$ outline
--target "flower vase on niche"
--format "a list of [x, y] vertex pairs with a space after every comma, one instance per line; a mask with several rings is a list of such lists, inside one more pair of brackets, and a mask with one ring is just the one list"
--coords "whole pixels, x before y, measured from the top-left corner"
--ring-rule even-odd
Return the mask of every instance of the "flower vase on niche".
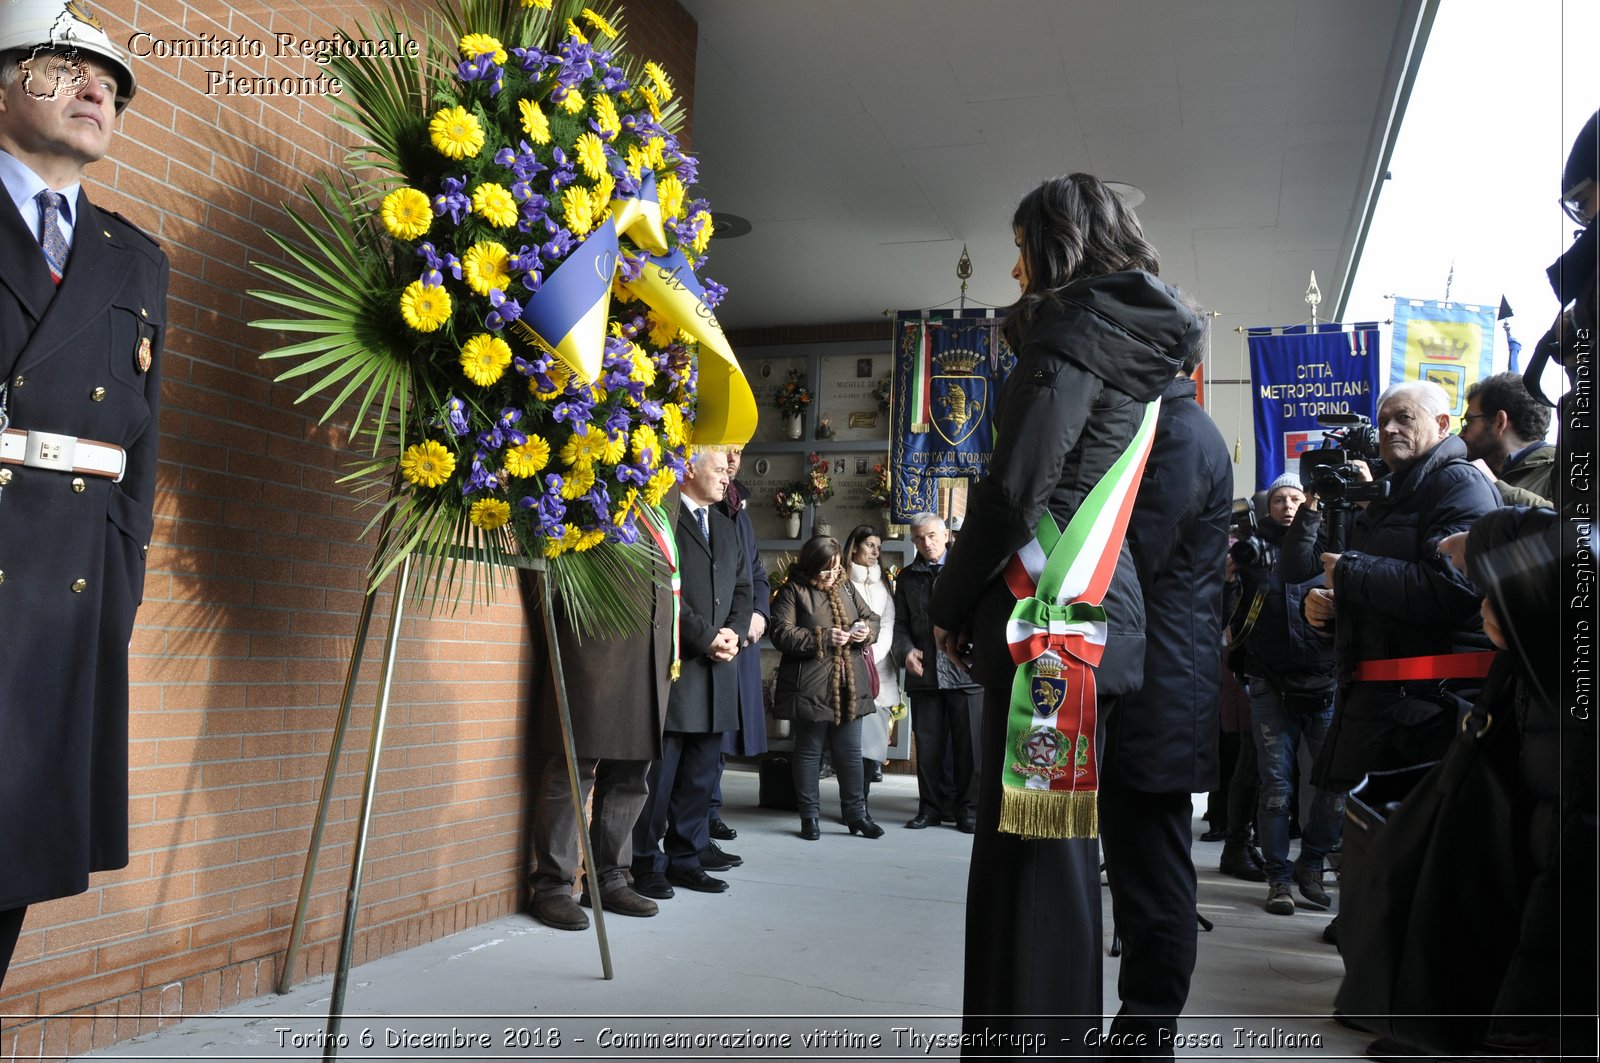
[[800, 535], [801, 519], [800, 513], [796, 512], [785, 515], [785, 537], [789, 539], [798, 539]]
[[792, 440], [800, 440], [803, 436], [803, 420], [801, 414], [794, 414], [785, 417], [784, 424], [785, 437]]
[[813, 536], [832, 536], [831, 524], [825, 519], [820, 517], [814, 518], [813, 527]]
[[880, 522], [886, 536], [891, 526], [891, 511], [888, 507], [880, 508], [879, 514], [880, 516]]

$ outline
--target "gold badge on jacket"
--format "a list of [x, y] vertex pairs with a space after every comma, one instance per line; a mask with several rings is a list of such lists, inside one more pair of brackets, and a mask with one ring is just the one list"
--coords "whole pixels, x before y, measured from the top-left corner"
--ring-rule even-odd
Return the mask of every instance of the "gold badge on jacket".
[[135, 356], [136, 369], [141, 373], [147, 373], [151, 368], [153, 361], [153, 354], [151, 341], [149, 337], [142, 337]]

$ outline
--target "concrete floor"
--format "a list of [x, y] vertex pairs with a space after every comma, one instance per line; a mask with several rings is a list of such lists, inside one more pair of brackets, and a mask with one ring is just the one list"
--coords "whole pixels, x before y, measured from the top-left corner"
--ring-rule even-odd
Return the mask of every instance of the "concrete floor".
[[[873, 787], [872, 812], [888, 833], [876, 842], [854, 837], [826, 817], [820, 842], [798, 840], [795, 815], [758, 808], [756, 775], [731, 769], [725, 777], [726, 818], [740, 834], [724, 847], [745, 857], [745, 865], [723, 874], [732, 888], [719, 896], [679, 891], [656, 918], [607, 918], [615, 978], [603, 980], [595, 932], [557, 932], [525, 916], [505, 918], [355, 969], [347, 993], [341, 1057], [430, 1060], [485, 1057], [539, 1059], [687, 1059], [698, 1058], [864, 1059], [954, 1055], [931, 1039], [959, 1031], [963, 908], [971, 839], [948, 826], [911, 833], [901, 826], [917, 809], [915, 779], [894, 775]], [[1340, 1027], [1327, 1017], [1343, 970], [1335, 949], [1319, 940], [1329, 915], [1301, 910], [1292, 917], [1266, 915], [1261, 906], [1266, 887], [1222, 876], [1215, 870], [1221, 845], [1195, 842], [1202, 912], [1217, 928], [1200, 936], [1198, 965], [1180, 1034], [1215, 1035], [1214, 1045], [1178, 1053], [1215, 1059], [1356, 1059], [1371, 1037]], [[332, 979], [324, 978], [208, 1016], [200, 1016], [85, 1058], [302, 1060], [319, 1058]], [[1105, 1006], [1115, 1012], [1117, 960], [1105, 962]], [[745, 1035], [744, 1043], [695, 1045], [693, 1038], [710, 1034]], [[642, 1046], [628, 1034], [688, 1038], [688, 1043]], [[835, 788], [824, 782], [825, 813]]]

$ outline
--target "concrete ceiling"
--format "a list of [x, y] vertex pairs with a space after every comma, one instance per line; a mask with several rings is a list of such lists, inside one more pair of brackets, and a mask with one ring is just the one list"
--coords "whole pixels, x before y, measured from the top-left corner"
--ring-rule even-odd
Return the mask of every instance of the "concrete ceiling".
[[699, 23], [693, 147], [702, 160], [703, 191], [716, 211], [749, 219], [753, 232], [713, 243], [706, 273], [732, 290], [717, 315], [727, 329], [867, 321], [891, 309], [952, 305], [960, 289], [955, 267], [964, 243], [974, 264], [969, 303], [1004, 305], [1016, 297], [1010, 215], [1020, 197], [1046, 176], [1078, 170], [1137, 185], [1148, 197], [1137, 212], [1162, 259], [1162, 275], [1225, 316], [1218, 326], [1297, 323], [1310, 316], [1304, 298], [1309, 272], [1316, 270], [1328, 319], [1351, 265], [1428, 3], [1417, 0], [680, 0]]

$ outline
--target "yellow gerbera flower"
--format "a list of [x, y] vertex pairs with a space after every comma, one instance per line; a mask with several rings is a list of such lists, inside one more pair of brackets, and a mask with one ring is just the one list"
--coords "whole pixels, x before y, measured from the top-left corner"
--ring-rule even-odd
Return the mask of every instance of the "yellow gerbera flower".
[[561, 106], [570, 114], [576, 115], [584, 109], [586, 101], [582, 93], [576, 89], [570, 89], [561, 101]]
[[706, 250], [712, 235], [712, 222], [709, 213], [703, 210], [695, 214], [693, 221], [698, 227], [692, 245], [696, 255], [703, 255]]
[[576, 547], [577, 543], [583, 538], [583, 532], [575, 525], [567, 525], [567, 530], [564, 536], [558, 539], [549, 539], [545, 540], [544, 553], [547, 558], [554, 558]]
[[651, 90], [663, 101], [671, 99], [674, 91], [671, 82], [663, 68], [655, 62], [646, 62], [644, 69], [645, 76], [649, 79]]
[[594, 212], [603, 220], [609, 204], [615, 191], [615, 180], [607, 170], [595, 183], [590, 193], [591, 203]]
[[651, 426], [644, 424], [637, 427], [632, 434], [632, 444], [635, 461], [646, 462], [646, 452], [651, 456], [647, 465], [652, 465], [660, 458], [659, 442], [656, 432]]
[[593, 228], [595, 223], [593, 207], [589, 191], [582, 186], [572, 185], [563, 191], [561, 201], [567, 227], [576, 236], [583, 236]]
[[618, 430], [605, 433], [605, 440], [600, 451], [600, 460], [608, 464], [618, 464], [627, 454], [628, 436], [626, 432]]
[[652, 136], [645, 141], [646, 159], [648, 164], [653, 168], [661, 168], [665, 161], [665, 139], [659, 136]]
[[641, 179], [642, 171], [647, 162], [646, 152], [637, 145], [629, 145], [627, 151], [627, 169], [630, 175], [636, 180]]
[[588, 43], [588, 39], [572, 19], [567, 19], [566, 26], [568, 36], [578, 43], [583, 44]]
[[657, 196], [664, 222], [675, 220], [682, 214], [684, 197], [686, 193], [682, 180], [675, 173], [669, 173], [657, 179]]
[[594, 111], [594, 118], [601, 132], [614, 135], [620, 132], [620, 118], [614, 102], [608, 94], [598, 93], [591, 100]]
[[662, 114], [658, 98], [652, 90], [643, 86], [639, 86], [638, 90], [640, 94], [644, 99], [655, 120], [660, 122]]
[[452, 308], [450, 294], [441, 286], [424, 285], [420, 280], [411, 282], [403, 292], [400, 300], [402, 316], [408, 326], [419, 332], [431, 332], [437, 330], [450, 316]]
[[641, 350], [635, 345], [631, 353], [632, 361], [632, 367], [630, 371], [630, 380], [643, 384], [647, 389], [654, 385], [657, 375], [657, 370], [652, 360]]
[[565, 389], [571, 377], [571, 369], [564, 363], [555, 359], [546, 373], [552, 382], [552, 391], [539, 391], [536, 381], [530, 378], [529, 387], [535, 398], [544, 401], [550, 401], [559, 396]]
[[400, 466], [403, 477], [411, 483], [426, 488], [435, 488], [447, 482], [454, 470], [456, 462], [455, 455], [435, 440], [426, 440], [408, 447], [402, 456]]
[[639, 496], [639, 488], [630, 488], [619, 506], [615, 509], [612, 519], [612, 524], [620, 526], [628, 519], [632, 512]]
[[576, 139], [575, 152], [578, 163], [591, 181], [596, 180], [606, 171], [605, 161], [606, 157], [603, 143], [594, 132], [585, 132]]
[[573, 552], [584, 552], [605, 541], [605, 532], [600, 529], [594, 529], [587, 532], [582, 533], [578, 540], [572, 548]]
[[475, 116], [460, 106], [442, 108], [435, 114], [429, 125], [430, 137], [434, 147], [442, 154], [456, 160], [476, 156], [485, 141], [484, 131]]
[[567, 472], [563, 485], [559, 493], [563, 499], [570, 500], [578, 498], [589, 492], [594, 485], [596, 477], [593, 465], [582, 465]]
[[552, 0], [521, 0], [521, 6], [525, 8], [532, 7], [537, 7], [543, 10], [550, 10], [552, 6]]
[[486, 531], [490, 531], [500, 528], [509, 522], [511, 511], [509, 503], [503, 499], [486, 498], [474, 501], [469, 512], [469, 519], [472, 524]]
[[484, 241], [475, 244], [466, 251], [461, 261], [464, 280], [475, 293], [486, 296], [494, 289], [505, 291], [510, 285], [510, 253], [506, 247], [494, 241]]
[[400, 239], [413, 240], [425, 234], [431, 226], [433, 217], [428, 197], [420, 191], [408, 187], [393, 191], [383, 198], [380, 212], [383, 223], [390, 234]]
[[485, 182], [475, 189], [472, 196], [472, 210], [495, 226], [510, 227], [516, 225], [518, 214], [517, 203], [509, 191], [496, 182]]
[[492, 56], [494, 62], [502, 65], [507, 62], [508, 54], [499, 40], [487, 34], [479, 33], [470, 33], [460, 39], [459, 48], [461, 55], [471, 58], [487, 55]]
[[678, 327], [664, 316], [658, 313], [652, 312], [648, 318], [650, 325], [650, 341], [656, 348], [663, 348], [674, 341], [678, 333]]
[[549, 464], [550, 447], [547, 441], [538, 435], [530, 434], [524, 443], [508, 449], [505, 456], [504, 469], [511, 477], [524, 478], [534, 476]]
[[685, 423], [681, 407], [675, 404], [663, 404], [663, 416], [661, 426], [662, 434], [670, 447], [682, 447], [686, 444]]
[[460, 364], [466, 376], [475, 384], [487, 387], [498, 381], [511, 362], [512, 354], [510, 347], [503, 339], [485, 334], [479, 334], [472, 337], [463, 345], [460, 356]]
[[677, 477], [671, 468], [660, 468], [651, 478], [645, 487], [644, 498], [650, 505], [659, 505], [664, 497], [677, 483]]
[[574, 432], [561, 449], [560, 458], [565, 465], [575, 468], [586, 467], [601, 459], [608, 441], [604, 429], [598, 426], [591, 425], [581, 432]]
[[536, 101], [529, 99], [520, 99], [518, 103], [521, 125], [524, 132], [534, 143], [542, 145], [550, 143], [551, 136], [547, 117]]
[[616, 38], [617, 32], [609, 22], [590, 8], [585, 7], [581, 13], [581, 17], [598, 32], [606, 36]]

